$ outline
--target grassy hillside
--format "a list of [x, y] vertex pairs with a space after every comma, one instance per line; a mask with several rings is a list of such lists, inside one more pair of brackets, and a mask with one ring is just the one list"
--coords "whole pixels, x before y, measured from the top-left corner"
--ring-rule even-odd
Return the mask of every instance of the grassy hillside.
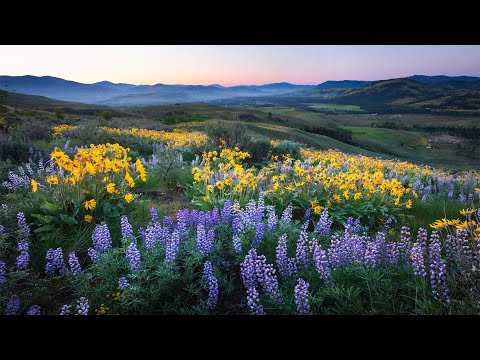
[[94, 105], [73, 102], [69, 102], [51, 99], [43, 96], [30, 95], [13, 92], [8, 92], [8, 96], [0, 101], [0, 107], [2, 112], [15, 111], [41, 111], [52, 112], [58, 107], [68, 114], [91, 115], [97, 115], [105, 110], [109, 110], [115, 117], [139, 116], [135, 114], [127, 111], [112, 109], [106, 106]]

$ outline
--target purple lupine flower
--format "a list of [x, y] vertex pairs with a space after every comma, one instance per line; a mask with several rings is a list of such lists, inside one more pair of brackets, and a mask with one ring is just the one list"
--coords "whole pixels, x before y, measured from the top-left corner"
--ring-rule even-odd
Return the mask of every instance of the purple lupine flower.
[[221, 218], [224, 223], [229, 224], [231, 223], [232, 219], [232, 209], [233, 211], [231, 200], [225, 200], [221, 213]]
[[411, 235], [409, 227], [403, 226], [401, 229], [400, 235], [400, 239], [398, 245], [398, 247], [399, 253], [402, 258], [403, 259], [407, 261], [411, 246]]
[[239, 215], [235, 215], [232, 222], [232, 226], [233, 234], [236, 235], [240, 235], [244, 228], [241, 217]]
[[335, 269], [348, 265], [349, 261], [348, 256], [344, 248], [341, 237], [337, 234], [333, 234], [331, 238], [331, 242], [330, 246], [328, 250], [328, 255], [330, 263], [332, 268]]
[[209, 253], [209, 244], [207, 244], [207, 233], [203, 224], [199, 224], [197, 227], [197, 237], [196, 241], [197, 241], [196, 246], [197, 252], [198, 250], [201, 254], [206, 255]]
[[[165, 245], [168, 232], [169, 232], [169, 229], [167, 228], [164, 230], [159, 222], [155, 222], [153, 225], [153, 232], [156, 240], [158, 240], [158, 243], [162, 245]], [[157, 243], [154, 243], [154, 247], [156, 244]], [[144, 241], [147, 242], [147, 240]]]
[[175, 261], [176, 256], [178, 252], [178, 246], [180, 242], [180, 233], [178, 229], [175, 229], [166, 245], [166, 250], [165, 263], [170, 263]]
[[41, 307], [37, 305], [32, 305], [27, 312], [27, 315], [41, 315]]
[[259, 198], [257, 204], [257, 209], [262, 215], [262, 217], [265, 210], [264, 195], [263, 191], [261, 194], [260, 192]]
[[145, 228], [141, 227], [138, 230], [138, 234], [141, 240], [144, 241], [145, 241], [146, 237], [146, 233]]
[[299, 278], [294, 290], [295, 300], [295, 302], [297, 306], [297, 310], [300, 315], [306, 315], [310, 313], [310, 309], [309, 300], [308, 301], [309, 294], [308, 289], [310, 285], [301, 278]]
[[80, 264], [76, 255], [74, 252], [69, 253], [69, 257], [68, 262], [73, 275], [76, 276], [80, 274], [82, 270]]
[[128, 218], [126, 215], [122, 215], [121, 218], [121, 228], [122, 240], [125, 240], [133, 238], [133, 229], [130, 223], [129, 224]]
[[416, 275], [420, 275], [418, 276], [426, 277], [426, 271], [424, 261], [424, 257], [423, 252], [421, 246], [418, 242], [415, 242], [412, 247], [410, 251], [410, 260], [412, 264], [415, 276]]
[[267, 227], [268, 232], [274, 232], [277, 226], [278, 222], [277, 216], [276, 215], [274, 206], [268, 206], [268, 210]]
[[454, 190], [453, 188], [448, 192], [447, 196], [449, 200], [453, 199], [454, 195]]
[[92, 262], [93, 263], [99, 262], [98, 261], [100, 257], [100, 253], [96, 250], [93, 248], [89, 248], [87, 252]]
[[141, 266], [141, 257], [140, 252], [137, 248], [136, 243], [137, 242], [133, 240], [130, 244], [126, 250], [126, 257], [129, 262], [131, 270], [131, 271], [135, 272], [139, 270]]
[[265, 315], [265, 311], [260, 303], [259, 297], [259, 293], [255, 287], [249, 287], [247, 290], [247, 304], [250, 308], [251, 314], [256, 315]]
[[281, 219], [283, 223], [288, 225], [291, 222], [293, 214], [293, 208], [291, 204], [291, 202], [285, 209], [282, 214], [282, 215]]
[[329, 234], [333, 221], [329, 217], [328, 209], [324, 209], [322, 212], [319, 220], [315, 227], [314, 232], [324, 236]]
[[213, 247], [215, 243], [215, 233], [214, 229], [209, 229], [207, 233], [206, 249], [205, 249], [207, 254], [209, 254], [213, 248]]
[[81, 297], [77, 302], [75, 315], [88, 315], [90, 308], [88, 301], [85, 297]]
[[188, 213], [188, 209], [186, 209], [185, 208], [186, 212], [181, 210], [178, 211], [176, 216], [177, 218], [177, 225], [176, 229], [177, 231], [177, 235], [180, 240], [185, 238], [187, 235], [187, 225], [188, 217], [190, 217], [186, 214]]
[[451, 266], [459, 260], [459, 247], [457, 243], [457, 239], [456, 237], [451, 235], [452, 234], [447, 234], [445, 241], [446, 259], [447, 265]]
[[235, 252], [238, 254], [241, 254], [243, 251], [241, 243], [241, 240], [239, 236], [237, 235], [233, 235], [232, 240]]
[[102, 224], [97, 224], [92, 234], [92, 240], [94, 249], [101, 253], [105, 252], [112, 247], [112, 242], [109, 230], [105, 222], [100, 223]]
[[385, 223], [382, 229], [382, 232], [386, 233], [389, 228], [391, 227], [390, 225], [392, 224], [393, 220], [392, 216], [391, 218], [390, 216], [385, 222]]
[[18, 297], [19, 296], [14, 295], [16, 296], [11, 297], [7, 303], [5, 313], [5, 315], [17, 315], [20, 309], [20, 301]]
[[303, 219], [304, 222], [309, 220], [311, 213], [311, 208], [308, 208], [305, 213]]
[[257, 282], [257, 268], [260, 266], [256, 263], [258, 262], [257, 256], [256, 249], [251, 249], [245, 257], [243, 262], [240, 265], [242, 281], [246, 288], [255, 287]]
[[450, 299], [447, 281], [447, 276], [445, 264], [441, 256], [441, 250], [440, 239], [438, 234], [435, 230], [430, 236], [429, 256], [430, 272], [430, 280], [432, 289], [435, 299], [441, 302], [442, 304], [447, 305], [450, 303]]
[[153, 224], [149, 224], [146, 229], [145, 234], [146, 232], [145, 241], [145, 247], [147, 251], [150, 251], [155, 247], [156, 243], [157, 236], [157, 232], [154, 225]]
[[207, 304], [210, 308], [214, 308], [216, 306], [218, 298], [218, 281], [214, 275], [213, 274], [213, 269], [212, 265], [210, 261], [206, 261], [204, 265], [203, 279], [206, 284], [208, 285], [209, 289], [209, 293], [208, 297]]
[[423, 228], [419, 228], [418, 231], [416, 242], [421, 246], [422, 252], [425, 255], [423, 256], [427, 256], [427, 252], [428, 246], [427, 244], [428, 240], [428, 234], [427, 230]]
[[175, 225], [173, 219], [169, 216], [165, 216], [163, 219], [163, 227], [167, 229], [168, 229], [169, 232], [172, 232], [174, 229]]
[[466, 197], [464, 193], [463, 192], [459, 194], [458, 201], [463, 203], [466, 202]]
[[375, 241], [371, 241], [367, 243], [365, 254], [365, 266], [374, 268], [379, 265], [380, 261], [379, 260], [380, 256], [379, 255], [379, 250]]
[[360, 219], [361, 218], [356, 218], [355, 221], [353, 217], [348, 217], [345, 226], [345, 233], [347, 233], [351, 234], [359, 232], [361, 230]]
[[470, 241], [468, 238], [468, 231], [465, 229], [458, 229], [456, 232], [458, 255], [458, 261], [461, 267], [466, 271], [470, 270], [473, 264], [474, 256], [472, 249], [470, 245]]
[[267, 264], [265, 255], [257, 255], [255, 248], [252, 248], [247, 255], [242, 263], [240, 264], [242, 280], [246, 288], [256, 287], [258, 283], [268, 292], [271, 299], [280, 302], [282, 301], [278, 285], [278, 281], [272, 264]]
[[398, 265], [399, 257], [400, 253], [398, 243], [394, 242], [388, 242], [386, 245], [386, 257], [387, 263], [394, 265]]
[[29, 253], [29, 243], [25, 240], [21, 240], [18, 244], [18, 248], [19, 254], [16, 260], [16, 266], [18, 270], [27, 270], [29, 263], [30, 258]]
[[46, 254], [47, 263], [45, 267], [45, 271], [47, 275], [52, 275], [57, 270], [59, 270], [60, 275], [64, 275], [68, 272], [64, 261], [62, 248], [58, 247], [57, 249], [49, 249]]
[[281, 294], [280, 293], [278, 281], [275, 270], [272, 264], [266, 264], [266, 260], [263, 255], [263, 273], [259, 279], [258, 278], [259, 282], [269, 295], [271, 299], [280, 303], [282, 302]]
[[125, 277], [120, 277], [118, 280], [118, 285], [119, 289], [123, 291], [129, 288], [130, 286], [129, 282], [128, 281]]
[[323, 250], [320, 244], [317, 241], [314, 246], [313, 254], [313, 258], [315, 266], [322, 280], [329, 285], [333, 285], [331, 278], [331, 272], [327, 256], [327, 251]]
[[220, 215], [219, 211], [217, 207], [216, 207], [212, 210], [210, 218], [210, 222], [209, 226], [214, 226], [220, 224]]
[[6, 270], [5, 263], [4, 261], [0, 261], [0, 285], [4, 284], [6, 281]]
[[59, 315], [70, 315], [71, 313], [71, 305], [63, 305], [60, 311]]
[[23, 212], [18, 212], [17, 215], [17, 222], [20, 234], [20, 238], [23, 240], [29, 240], [31, 236], [31, 231], [29, 226], [26, 222], [25, 215]]
[[308, 267], [309, 260], [308, 255], [308, 234], [306, 228], [302, 225], [302, 230], [297, 241], [296, 252], [296, 263], [299, 270]]
[[157, 211], [158, 210], [153, 207], [149, 209], [150, 214], [152, 222], [159, 222], [159, 216]]
[[4, 234], [5, 232], [5, 227], [2, 225], [0, 225], [0, 234]]
[[276, 263], [279, 270], [279, 273], [282, 278], [285, 279], [291, 275], [290, 273], [289, 260], [287, 252], [287, 234], [283, 234], [278, 240], [278, 244], [276, 250]]
[[258, 247], [258, 246], [263, 238], [264, 234], [265, 227], [263, 222], [258, 222], [256, 226], [254, 239], [252, 242], [251, 247], [255, 248]]

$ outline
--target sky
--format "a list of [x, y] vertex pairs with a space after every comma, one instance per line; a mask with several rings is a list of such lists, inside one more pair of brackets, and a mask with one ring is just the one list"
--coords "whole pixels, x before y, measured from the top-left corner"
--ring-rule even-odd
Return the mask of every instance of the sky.
[[105, 80], [116, 83], [145, 84], [196, 84], [200, 85], [219, 84], [226, 86], [251, 84], [256, 85], [278, 82], [288, 82], [298, 84], [318, 84], [328, 80], [379, 80], [416, 75], [442, 75], [457, 76], [461, 75], [480, 76], [480, 46], [392, 45], [188, 45], [0, 45], [0, 75], [18, 75], [53, 76], [84, 83], [92, 83]]

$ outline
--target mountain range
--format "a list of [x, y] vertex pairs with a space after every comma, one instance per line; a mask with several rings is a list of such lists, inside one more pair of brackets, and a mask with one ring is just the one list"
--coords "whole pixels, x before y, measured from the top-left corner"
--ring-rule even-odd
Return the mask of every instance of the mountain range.
[[217, 84], [207, 85], [169, 85], [165, 84], [145, 85], [136, 85], [103, 81], [91, 84], [86, 84], [49, 76], [38, 77], [28, 75], [24, 76], [0, 76], [0, 89], [18, 93], [43, 96], [57, 100], [115, 107], [130, 107], [192, 102], [215, 102], [249, 98], [267, 99], [278, 98], [294, 100], [312, 97], [318, 97], [341, 104], [355, 104], [363, 106], [379, 104], [388, 104], [392, 106], [436, 106], [444, 104], [454, 104], [457, 99], [474, 98], [469, 103], [473, 109], [477, 106], [477, 98], [480, 93], [480, 78], [468, 76], [451, 77], [442, 75], [436, 76], [415, 75], [405, 78], [376, 81], [346, 80], [338, 81], [327, 81], [317, 85], [300, 85], [283, 82], [261, 85], [244, 85], [227, 87]]

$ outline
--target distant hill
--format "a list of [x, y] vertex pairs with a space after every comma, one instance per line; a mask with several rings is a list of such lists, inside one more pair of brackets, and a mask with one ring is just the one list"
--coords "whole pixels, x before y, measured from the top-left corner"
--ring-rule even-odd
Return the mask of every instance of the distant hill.
[[407, 78], [413, 80], [414, 80], [419, 82], [431, 84], [436, 84], [442, 82], [450, 81], [467, 82], [475, 82], [480, 81], [480, 77], [464, 76], [453, 76], [455, 77], [442, 75], [434, 76], [418, 75], [414, 75]]
[[[433, 110], [478, 112], [480, 109], [480, 91], [473, 88], [478, 83], [471, 81], [465, 82], [457, 81], [456, 87], [450, 89], [446, 88], [445, 81], [439, 81], [436, 83], [428, 83], [416, 81], [409, 78], [400, 78], [373, 82], [362, 88], [358, 89], [352, 89], [345, 93], [328, 100], [330, 102], [340, 104], [358, 105], [368, 111], [381, 111], [385, 110], [406, 111], [428, 111]], [[458, 83], [464, 83], [462, 88]]]
[[92, 84], [85, 84], [49, 76], [36, 77], [27, 74], [26, 76], [0, 76], [0, 89], [26, 94], [44, 96], [57, 100], [79, 102], [91, 104], [104, 104], [116, 107], [146, 105], [165, 104], [171, 102], [201, 102], [241, 96], [257, 96], [286, 93], [310, 89], [314, 87], [313, 85], [299, 85], [287, 83], [276, 83], [257, 86], [255, 85], [225, 87], [217, 84], [208, 86], [196, 85], [169, 85], [165, 84], [145, 85], [136, 85], [121, 83], [117, 84], [107, 81], [103, 81]]
[[341, 81], [327, 81], [318, 85], [313, 89], [318, 90], [340, 89], [348, 88], [359, 88], [364, 86], [370, 83], [369, 81], [347, 80], [343, 80]]
[[30, 95], [13, 92], [8, 92], [8, 96], [1, 101], [0, 106], [0, 110], [1, 112], [17, 110], [23, 111], [27, 110], [29, 111], [34, 110], [52, 112], [57, 108], [61, 108], [64, 112], [68, 114], [91, 115], [95, 115], [107, 109], [111, 111], [114, 116], [119, 117], [139, 117], [138, 115], [121, 110], [110, 109], [106, 106], [86, 104], [73, 102], [68, 102], [51, 99], [47, 97], [34, 95]]

